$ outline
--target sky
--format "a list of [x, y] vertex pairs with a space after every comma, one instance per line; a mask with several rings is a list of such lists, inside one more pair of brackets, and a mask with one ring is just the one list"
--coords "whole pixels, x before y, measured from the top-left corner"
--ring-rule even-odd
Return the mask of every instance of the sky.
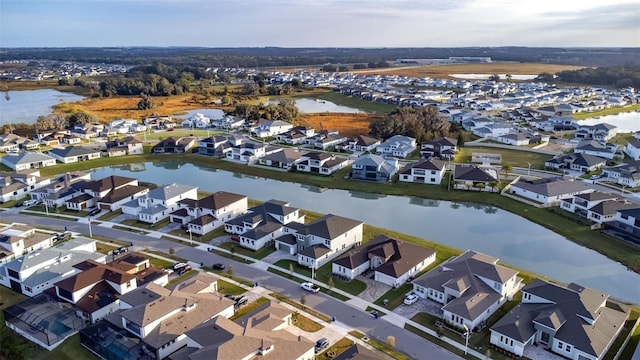
[[0, 0], [0, 47], [146, 46], [263, 47], [454, 47], [477, 46], [640, 47], [640, 0], [255, 0]]

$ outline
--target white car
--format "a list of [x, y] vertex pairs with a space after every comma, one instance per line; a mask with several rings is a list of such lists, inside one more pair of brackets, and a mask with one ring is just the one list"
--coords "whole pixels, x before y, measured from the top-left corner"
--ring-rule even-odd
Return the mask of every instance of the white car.
[[418, 301], [418, 296], [415, 294], [412, 293], [405, 296], [404, 303], [405, 305], [409, 305], [413, 304]]
[[315, 293], [319, 292], [320, 291], [320, 287], [317, 286], [312, 283], [308, 282], [305, 282], [300, 285], [301, 288], [308, 291]]

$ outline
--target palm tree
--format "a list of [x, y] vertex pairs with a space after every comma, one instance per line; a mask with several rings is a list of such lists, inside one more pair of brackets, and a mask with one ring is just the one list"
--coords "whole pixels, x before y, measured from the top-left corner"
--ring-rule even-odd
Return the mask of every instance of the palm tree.
[[503, 164], [501, 169], [505, 174], [506, 175], [510, 172], [512, 171], [513, 167], [511, 164], [506, 163], [504, 164]]
[[494, 192], [496, 187], [497, 187], [498, 183], [497, 181], [492, 181], [488, 184], [491, 188], [492, 192]]
[[511, 81], [512, 77], [512, 75], [510, 74], [506, 74], [505, 77], [507, 80], [507, 81]]
[[465, 183], [465, 185], [468, 191], [469, 190], [473, 187], [473, 184], [469, 183]]

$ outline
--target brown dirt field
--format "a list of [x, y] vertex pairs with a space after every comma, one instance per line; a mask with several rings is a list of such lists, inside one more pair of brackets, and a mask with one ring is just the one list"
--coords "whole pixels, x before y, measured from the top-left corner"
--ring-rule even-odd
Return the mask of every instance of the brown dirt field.
[[388, 74], [415, 77], [450, 78], [449, 74], [505, 74], [520, 75], [539, 74], [543, 72], [555, 73], [565, 70], [573, 70], [583, 68], [583, 66], [562, 65], [556, 64], [526, 63], [506, 63], [495, 62], [494, 63], [438, 65], [403, 67], [399, 68], [375, 69], [358, 71], [353, 73], [382, 74]]
[[369, 123], [373, 120], [379, 117], [379, 115], [365, 114], [315, 114], [305, 115], [296, 122], [301, 125], [308, 126], [318, 130], [322, 128], [327, 129], [338, 130], [342, 134], [349, 137], [366, 134], [369, 134]]
[[[110, 121], [116, 118], [122, 118], [141, 119], [152, 114], [174, 115], [189, 110], [208, 107], [207, 104], [198, 99], [194, 99], [193, 95], [189, 94], [187, 95], [164, 97], [153, 97], [152, 101], [156, 104], [156, 108], [149, 110], [137, 110], [136, 106], [140, 99], [139, 97], [121, 97], [99, 98], [90, 98], [82, 100], [78, 102], [62, 104], [55, 109], [67, 113], [75, 112], [81, 110], [88, 112], [98, 117], [99, 120], [105, 122]], [[221, 108], [217, 104], [215, 108]]]

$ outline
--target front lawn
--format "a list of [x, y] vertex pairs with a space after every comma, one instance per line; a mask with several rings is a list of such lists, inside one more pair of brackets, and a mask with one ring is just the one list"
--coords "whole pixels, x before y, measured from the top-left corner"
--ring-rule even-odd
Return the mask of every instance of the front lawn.
[[229, 241], [220, 244], [219, 247], [229, 250], [233, 254], [237, 253], [243, 255], [256, 259], [262, 259], [277, 250], [272, 246], [266, 246], [256, 251], [253, 251], [240, 246], [237, 242]]

